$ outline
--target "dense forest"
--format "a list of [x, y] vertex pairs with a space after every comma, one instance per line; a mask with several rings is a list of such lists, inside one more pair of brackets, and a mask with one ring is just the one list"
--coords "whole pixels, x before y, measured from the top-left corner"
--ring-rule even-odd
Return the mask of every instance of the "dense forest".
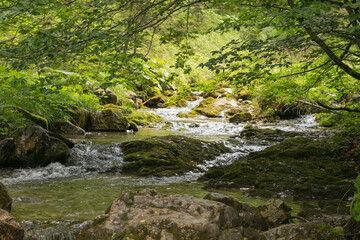
[[[360, 156], [360, 1], [354, 0], [257, 0], [251, 1], [239, 0], [6, 0], [0, 0], [0, 142], [0, 161], [1, 167], [38, 167], [34, 164], [21, 165], [17, 159], [15, 164], [8, 164], [10, 157], [5, 157], [6, 140], [21, 135], [24, 128], [35, 125], [40, 126], [48, 132], [57, 132], [67, 124], [87, 132], [106, 131], [137, 131], [142, 128], [153, 127], [165, 120], [158, 115], [141, 109], [156, 108], [185, 107], [192, 99], [194, 92], [202, 92], [203, 97], [207, 95], [213, 97], [188, 114], [178, 115], [184, 118], [201, 115], [211, 118], [220, 116], [211, 112], [217, 107], [210, 106], [227, 88], [226, 99], [240, 99], [253, 103], [251, 115], [234, 111], [229, 118], [230, 123], [243, 124], [262, 122], [274, 124], [285, 119], [293, 119], [313, 113], [322, 131], [330, 131], [334, 136], [327, 142], [331, 157], [338, 157], [353, 170], [353, 177], [342, 177], [353, 187], [346, 189], [351, 196], [349, 211], [353, 219], [360, 221], [360, 177], [357, 178]], [[115, 123], [105, 123], [101, 121], [109, 116], [117, 119]], [[86, 120], [84, 116], [95, 112], [93, 120]], [[203, 180], [213, 180], [210, 173], [205, 173]], [[211, 146], [216, 151], [223, 152], [219, 146]]]

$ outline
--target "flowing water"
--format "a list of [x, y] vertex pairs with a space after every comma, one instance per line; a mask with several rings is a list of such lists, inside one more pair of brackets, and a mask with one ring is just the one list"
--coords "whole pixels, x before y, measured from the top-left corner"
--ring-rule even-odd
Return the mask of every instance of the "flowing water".
[[[196, 172], [189, 172], [180, 176], [159, 178], [153, 177], [136, 177], [123, 175], [116, 170], [123, 165], [123, 154], [120, 146], [121, 142], [137, 139], [141, 139], [153, 136], [164, 136], [172, 134], [182, 135], [210, 141], [222, 141], [232, 149], [232, 153], [223, 154], [215, 159], [208, 159], [207, 163], [201, 167], [205, 170], [212, 166], [229, 164], [238, 157], [253, 151], [258, 151], [266, 147], [268, 143], [251, 144], [239, 138], [236, 143], [228, 141], [229, 137], [240, 133], [244, 128], [244, 124], [237, 125], [228, 123], [225, 118], [209, 119], [204, 117], [185, 119], [177, 117], [178, 112], [189, 113], [200, 101], [190, 102], [189, 107], [181, 108], [153, 109], [147, 110], [157, 114], [166, 119], [167, 123], [161, 123], [153, 129], [140, 128], [139, 132], [115, 133], [91, 133], [80, 139], [72, 139], [77, 143], [71, 151], [71, 155], [66, 165], [54, 163], [42, 168], [28, 169], [20, 169], [9, 171], [2, 170], [0, 181], [6, 185], [13, 200], [12, 214], [23, 223], [25, 227], [40, 239], [49, 239], [59, 233], [80, 229], [84, 221], [92, 219], [96, 216], [102, 214], [113, 200], [119, 195], [122, 190], [149, 188], [154, 188], [161, 192], [170, 193], [187, 193], [195, 196], [202, 197], [207, 193], [196, 180], [202, 173]], [[273, 124], [258, 124], [258, 128], [268, 128], [302, 132], [308, 136], [312, 134], [317, 135], [317, 126], [313, 116], [309, 115], [295, 120], [283, 121]], [[262, 203], [263, 199], [252, 199], [243, 197], [241, 191], [222, 191], [236, 199], [256, 205]], [[169, 128], [162, 129], [164, 124]]]

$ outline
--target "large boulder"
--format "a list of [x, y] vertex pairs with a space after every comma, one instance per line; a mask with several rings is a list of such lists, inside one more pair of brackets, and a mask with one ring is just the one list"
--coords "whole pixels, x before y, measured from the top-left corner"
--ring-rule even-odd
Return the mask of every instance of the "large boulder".
[[140, 192], [124, 191], [110, 206], [104, 215], [99, 216], [84, 226], [81, 231], [78, 237], [79, 240], [106, 239], [144, 239], [151, 240], [166, 239], [170, 240], [181, 239], [206, 239], [210, 240], [227, 239], [243, 239], [241, 229], [237, 229], [239, 226], [239, 216], [233, 208], [221, 203], [202, 199], [198, 199], [187, 195], [174, 195], [170, 196], [158, 193], [152, 190], [146, 189]]
[[232, 136], [234, 137], [238, 137], [246, 139], [248, 141], [258, 143], [262, 141], [271, 141], [280, 142], [285, 139], [300, 136], [300, 133], [294, 132], [284, 131], [277, 129], [272, 129], [264, 128], [266, 129], [261, 129], [257, 127], [249, 126], [250, 125], [246, 126], [245, 126], [243, 131], [237, 136]]
[[163, 95], [157, 95], [153, 97], [146, 101], [144, 104], [146, 107], [154, 108], [158, 108], [162, 106], [166, 101], [166, 97]]
[[181, 136], [166, 136], [164, 137], [155, 137], [142, 140], [138, 140], [122, 143], [122, 148], [124, 155], [125, 164], [122, 170], [126, 173], [130, 173], [140, 175], [147, 175], [166, 176], [173, 175], [196, 169], [201, 170], [196, 167], [197, 164], [204, 163], [205, 160], [210, 160], [223, 153], [231, 151], [222, 143], [208, 142]]
[[9, 212], [11, 211], [12, 200], [8, 192], [6, 187], [0, 182], [0, 208], [5, 210]]
[[118, 101], [117, 95], [115, 93], [108, 89], [104, 90], [105, 89], [99, 89], [97, 90], [96, 91], [97, 96], [98, 95], [100, 99], [100, 103], [103, 104], [117, 104], [117, 99]]
[[256, 208], [246, 203], [242, 203], [238, 201], [237, 201], [233, 198], [223, 194], [217, 193], [209, 193], [203, 198], [206, 199], [223, 203], [233, 208], [238, 212], [240, 221], [240, 225], [243, 227], [251, 228], [264, 231], [268, 229], [268, 225], [264, 218], [259, 212]]
[[284, 140], [279, 144], [267, 148], [258, 152], [252, 152], [248, 156], [239, 158], [237, 161], [227, 166], [220, 166], [209, 169], [199, 180], [202, 181], [208, 181], [206, 187], [211, 189], [232, 188], [249, 188], [246, 194], [252, 196], [277, 197], [290, 197], [302, 199], [306, 198], [311, 199], [315, 198], [330, 199], [341, 199], [352, 186], [347, 179], [354, 179], [356, 174], [352, 167], [344, 161], [333, 156], [328, 145], [324, 142], [319, 142], [304, 138], [290, 138]]
[[208, 97], [200, 102], [198, 106], [195, 107], [191, 113], [194, 114], [198, 114], [203, 115], [210, 118], [222, 117], [222, 112], [227, 109], [232, 109], [235, 107], [239, 107], [238, 102], [232, 99], [220, 98], [216, 99], [212, 97]]
[[241, 123], [252, 120], [252, 114], [248, 112], [244, 112], [240, 113], [237, 113], [233, 115], [233, 116], [229, 118], [229, 122], [232, 123], [238, 124]]
[[[52, 133], [46, 130], [39, 126], [31, 126], [23, 129], [13, 142], [12, 151], [7, 153], [11, 154], [6, 157], [2, 157], [1, 167], [32, 167], [45, 166], [53, 162], [57, 162], [64, 163], [68, 157], [70, 153], [69, 147], [73, 146], [72, 142], [64, 138], [59, 135]], [[10, 144], [10, 140], [7, 141], [6, 144]]]
[[259, 207], [260, 212], [263, 217], [265, 218], [268, 223], [270, 227], [276, 227], [288, 222], [290, 220], [291, 216], [291, 211], [292, 209], [285, 204], [281, 199], [269, 199], [265, 204], [265, 205]]
[[6, 210], [2, 209], [0, 209], [0, 239], [9, 240], [22, 240], [24, 237], [24, 230], [18, 221], [11, 216]]
[[55, 124], [54, 128], [52, 130], [53, 132], [61, 134], [76, 135], [83, 135], [85, 134], [85, 130], [79, 127], [68, 121], [63, 121]]
[[88, 129], [90, 131], [125, 131], [128, 129], [129, 125], [127, 118], [123, 116], [123, 115], [120, 110], [113, 108], [112, 109], [98, 110], [93, 116], [91, 120], [91, 124]]
[[69, 107], [71, 118], [71, 122], [75, 125], [87, 131], [90, 127], [91, 125], [91, 121], [93, 114], [88, 110], [82, 107], [78, 107], [74, 105], [70, 105]]

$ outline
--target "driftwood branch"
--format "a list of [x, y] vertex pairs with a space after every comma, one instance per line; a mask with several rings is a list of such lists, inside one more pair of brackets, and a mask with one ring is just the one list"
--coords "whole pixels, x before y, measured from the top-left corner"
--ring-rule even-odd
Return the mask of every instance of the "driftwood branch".
[[317, 101], [317, 104], [322, 107], [326, 109], [337, 111], [342, 111], [353, 112], [360, 113], [360, 110], [358, 109], [352, 109], [345, 107], [331, 107], [324, 104], [319, 101]]

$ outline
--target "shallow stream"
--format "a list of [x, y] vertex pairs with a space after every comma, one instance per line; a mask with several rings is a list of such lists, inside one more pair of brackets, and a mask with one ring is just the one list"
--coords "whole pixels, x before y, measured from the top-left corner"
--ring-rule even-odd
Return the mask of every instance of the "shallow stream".
[[[248, 144], [245, 140], [238, 139], [237, 145], [228, 141], [229, 137], [240, 133], [244, 128], [244, 124], [235, 125], [227, 122], [226, 118], [212, 119], [203, 117], [187, 119], [176, 117], [179, 112], [185, 113], [190, 112], [193, 107], [197, 105], [198, 101], [190, 102], [189, 107], [183, 108], [151, 109], [147, 110], [157, 114], [166, 119], [166, 123], [161, 123], [153, 129], [141, 128], [139, 132], [115, 133], [90, 133], [79, 139], [72, 137], [76, 143], [67, 164], [53, 163], [46, 167], [33, 169], [19, 169], [12, 171], [1, 171], [0, 176], [0, 181], [6, 185], [13, 200], [12, 214], [23, 223], [27, 229], [34, 229], [39, 239], [50, 239], [49, 232], [53, 231], [57, 232], [80, 229], [84, 221], [92, 219], [96, 216], [102, 214], [114, 199], [124, 190], [132, 190], [146, 188], [156, 188], [159, 192], [188, 194], [202, 198], [208, 191], [201, 189], [202, 185], [196, 182], [201, 173], [189, 172], [180, 176], [159, 178], [151, 177], [134, 177], [121, 174], [116, 170], [123, 165], [123, 155], [119, 143], [135, 139], [141, 139], [153, 136], [163, 136], [172, 134], [183, 135], [209, 141], [222, 141], [231, 148], [234, 152], [222, 155], [215, 159], [210, 159], [202, 168], [206, 169], [212, 166], [229, 164], [237, 157], [253, 151], [258, 151], [266, 147], [269, 143]], [[308, 136], [317, 136], [319, 131], [313, 116], [305, 116], [295, 120], [283, 121], [272, 124], [258, 124], [258, 128], [269, 128], [301, 132]], [[245, 198], [240, 189], [236, 191], [220, 191], [242, 201], [255, 205], [263, 203], [264, 199]], [[296, 209], [298, 205], [293, 202], [288, 202]], [[162, 128], [166, 124], [167, 130]], [[49, 229], [42, 233], [44, 228]]]

